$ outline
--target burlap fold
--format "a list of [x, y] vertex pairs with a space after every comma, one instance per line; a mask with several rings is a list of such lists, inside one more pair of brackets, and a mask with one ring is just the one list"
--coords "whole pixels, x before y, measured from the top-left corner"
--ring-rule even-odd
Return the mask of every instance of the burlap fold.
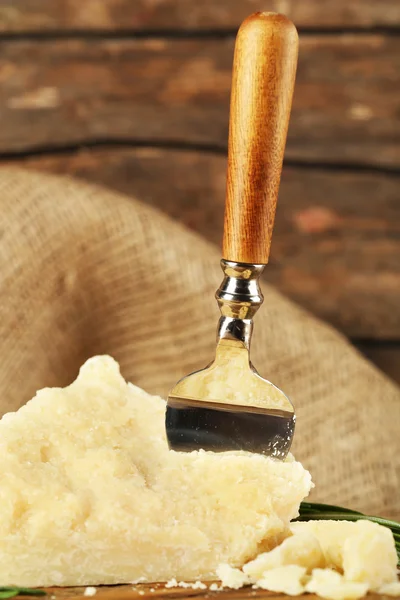
[[[109, 353], [120, 362], [124, 376], [149, 391], [165, 395], [178, 378], [206, 364], [213, 356], [218, 312], [213, 295], [221, 280], [218, 250], [164, 215], [134, 200], [94, 186], [71, 180], [12, 169], [1, 169], [0, 174], [0, 349], [0, 413], [16, 409], [43, 386], [65, 385], [73, 379], [84, 360], [94, 354]], [[400, 391], [395, 385], [357, 353], [342, 336], [284, 298], [272, 288], [264, 285], [265, 304], [257, 316], [252, 356], [259, 371], [287, 392], [295, 403], [298, 418], [294, 452], [310, 471], [317, 486], [311, 498], [400, 519]]]

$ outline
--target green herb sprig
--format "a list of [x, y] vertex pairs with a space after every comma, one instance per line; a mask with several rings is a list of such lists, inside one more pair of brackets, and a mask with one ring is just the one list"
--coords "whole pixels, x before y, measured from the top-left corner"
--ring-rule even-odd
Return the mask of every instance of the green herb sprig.
[[0, 599], [12, 598], [19, 595], [32, 596], [45, 596], [46, 592], [42, 590], [38, 589], [34, 589], [14, 586], [0, 586]]
[[306, 502], [302, 502], [299, 509], [300, 516], [294, 521], [323, 520], [345, 520], [349, 521], [368, 520], [384, 526], [391, 530], [394, 538], [399, 563], [400, 565], [400, 523], [379, 517], [368, 516], [360, 512], [333, 505]]

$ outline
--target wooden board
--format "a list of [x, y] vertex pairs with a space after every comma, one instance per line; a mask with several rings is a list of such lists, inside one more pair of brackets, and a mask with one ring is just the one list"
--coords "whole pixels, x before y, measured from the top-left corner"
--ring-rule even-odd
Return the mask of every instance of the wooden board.
[[[183, 145], [226, 148], [227, 139], [233, 39], [159, 39], [113, 40], [91, 39], [24, 41], [16, 40], [0, 42], [0, 153], [25, 152], [44, 147], [56, 148], [105, 140], [145, 141], [150, 144]], [[309, 35], [301, 38], [299, 66], [286, 154], [288, 160], [299, 162], [379, 165], [393, 170], [400, 166], [398, 139], [400, 132], [399, 104], [400, 38], [378, 34], [361, 36], [347, 35]]]
[[7, 32], [33, 32], [51, 30], [83, 30], [170, 29], [184, 29], [235, 28], [249, 14], [257, 10], [266, 10], [284, 12], [300, 26], [312, 27], [371, 26], [391, 26], [400, 24], [400, 14], [397, 0], [337, 0], [329, 3], [312, 0], [233, 0], [203, 0], [196, 2], [185, 0], [135, 0], [134, 4], [131, 0], [45, 0], [2, 0], [0, 10], [0, 30]]
[[[266, 276], [267, 280], [314, 313], [335, 325], [351, 338], [400, 339], [400, 304], [397, 297], [400, 284], [400, 205], [398, 201], [399, 176], [380, 173], [334, 169], [307, 169], [289, 166], [284, 168], [278, 205], [271, 260]], [[108, 147], [22, 160], [16, 164], [54, 173], [69, 174], [100, 183], [156, 206], [219, 246], [222, 234], [225, 188], [226, 156], [209, 152], [179, 151], [168, 149]]]
[[[206, 600], [214, 598], [220, 600], [262, 600], [266, 599], [283, 600], [287, 600], [294, 597], [259, 589], [254, 591], [251, 587], [235, 590], [230, 590], [216, 591], [175, 588], [166, 589], [164, 584], [151, 584], [147, 585], [139, 585], [105, 586], [97, 587], [95, 598], [122, 600], [154, 600], [159, 599], [166, 600], [170, 600], [190, 598], [196, 598], [199, 600]], [[50, 588], [48, 591], [51, 599], [54, 595], [56, 599], [69, 598], [87, 598], [84, 594], [85, 588]], [[300, 597], [302, 597], [308, 600], [320, 600], [320, 598], [313, 594], [308, 594]], [[369, 594], [367, 599], [374, 600], [386, 597], [375, 594]]]

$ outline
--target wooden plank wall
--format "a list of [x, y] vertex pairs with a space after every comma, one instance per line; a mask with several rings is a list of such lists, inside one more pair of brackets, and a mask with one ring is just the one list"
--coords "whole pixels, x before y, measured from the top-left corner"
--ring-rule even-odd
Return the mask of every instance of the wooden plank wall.
[[400, 382], [400, 203], [399, 194], [400, 156], [400, 4], [398, 0], [301, 0], [158, 0], [1, 0], [0, 9], [0, 164], [13, 163], [51, 172], [71, 174], [106, 185], [153, 204], [218, 244], [221, 238], [231, 65], [235, 33], [242, 18], [258, 9], [282, 11], [294, 20], [300, 31], [300, 59], [268, 279], [283, 292], [345, 333], [377, 364]]

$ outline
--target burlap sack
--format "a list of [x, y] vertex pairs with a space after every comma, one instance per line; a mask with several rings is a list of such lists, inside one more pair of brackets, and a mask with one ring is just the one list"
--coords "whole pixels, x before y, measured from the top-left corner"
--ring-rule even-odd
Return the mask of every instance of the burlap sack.
[[[73, 379], [84, 360], [94, 354], [109, 353], [119, 361], [126, 377], [151, 392], [164, 395], [179, 377], [207, 364], [213, 354], [218, 313], [213, 293], [221, 280], [218, 250], [160, 213], [131, 199], [81, 182], [4, 168], [0, 173], [0, 250], [1, 254], [0, 341], [1, 355], [0, 378], [0, 413], [15, 410], [43, 386], [65, 385]], [[265, 304], [256, 317], [253, 360], [258, 369], [292, 397], [298, 416], [294, 450], [298, 458], [311, 470], [316, 486], [311, 498], [400, 519], [400, 391], [395, 385], [357, 353], [342, 336], [291, 303], [270, 287], [264, 284]]]

